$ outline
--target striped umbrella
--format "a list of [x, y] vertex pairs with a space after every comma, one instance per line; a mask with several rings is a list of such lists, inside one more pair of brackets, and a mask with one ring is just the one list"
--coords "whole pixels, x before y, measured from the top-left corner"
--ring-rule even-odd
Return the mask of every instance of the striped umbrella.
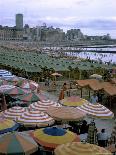
[[0, 93], [4, 93], [5, 91], [10, 90], [16, 87], [12, 85], [3, 85], [1, 86], [0, 87]]
[[2, 116], [1, 118], [0, 116], [0, 134], [5, 134], [3, 133], [10, 132], [16, 130], [19, 126], [19, 124], [18, 124], [12, 120], [6, 119]]
[[69, 121], [77, 121], [82, 119], [87, 115], [83, 112], [80, 112], [82, 111], [75, 109], [77, 108], [71, 107], [65, 107], [61, 106], [63, 107], [51, 107], [47, 109], [49, 110], [45, 111], [52, 117], [56, 120]]
[[36, 142], [27, 134], [22, 132], [14, 132], [12, 133], [8, 133], [1, 136], [0, 137], [0, 154], [9, 155], [29, 155], [37, 151], [38, 150], [38, 146]]
[[58, 107], [62, 106], [58, 103], [50, 100], [45, 100], [47, 101], [43, 100], [41, 101], [40, 101], [30, 104], [29, 109], [39, 110], [42, 111], [46, 111], [49, 107], [54, 106], [54, 107]]
[[15, 77], [15, 75], [9, 75], [11, 74], [6, 75], [6, 74], [1, 77], [6, 80], [7, 80], [11, 79]]
[[67, 130], [55, 127], [48, 127], [46, 128], [38, 129], [31, 133], [32, 137], [41, 145], [46, 148], [50, 149], [51, 150], [55, 149], [58, 145], [63, 144], [70, 142], [77, 141], [77, 142], [80, 141], [79, 136], [78, 136], [74, 133]]
[[13, 107], [8, 109], [3, 112], [3, 116], [6, 118], [10, 119], [17, 120], [18, 117], [22, 115], [22, 112], [23, 114], [26, 110], [27, 109], [19, 106], [15, 106]]
[[87, 103], [89, 104], [85, 104], [81, 106], [77, 107], [77, 109], [82, 110], [80, 111], [86, 112], [89, 116], [97, 118], [106, 119], [110, 119], [114, 117], [114, 116], [113, 112], [112, 112], [104, 106], [98, 103], [96, 104]]
[[34, 126], [43, 127], [53, 124], [54, 122], [53, 118], [52, 118], [46, 114], [42, 112], [38, 111], [31, 110], [27, 110], [27, 111], [23, 113], [20, 117], [18, 117], [17, 121], [20, 123], [24, 124], [26, 126]]
[[6, 75], [7, 76], [8, 75], [12, 75], [12, 73], [6, 70], [0, 70], [0, 77], [2, 77]]
[[18, 100], [26, 102], [38, 102], [36, 101], [40, 100], [39, 95], [33, 92], [32, 93], [28, 93], [23, 95], [19, 95], [18, 97], [18, 94], [15, 98]]
[[15, 87], [9, 90], [5, 91], [4, 90], [4, 94], [11, 95], [22, 95], [26, 93], [26, 91], [18, 87]]
[[56, 148], [54, 152], [55, 152], [55, 155], [112, 155], [111, 152], [110, 152], [104, 148], [100, 147], [99, 146], [87, 143], [76, 142], [73, 142], [69, 143], [60, 145]]
[[72, 97], [68, 97], [60, 101], [63, 105], [68, 106], [80, 106], [84, 104], [88, 103], [88, 101], [79, 97], [80, 96], [70, 96]]
[[18, 86], [25, 89], [30, 89], [34, 91], [37, 87], [35, 86], [37, 85], [33, 84], [35, 83], [28, 80], [24, 80], [19, 82], [18, 81], [17, 86]]

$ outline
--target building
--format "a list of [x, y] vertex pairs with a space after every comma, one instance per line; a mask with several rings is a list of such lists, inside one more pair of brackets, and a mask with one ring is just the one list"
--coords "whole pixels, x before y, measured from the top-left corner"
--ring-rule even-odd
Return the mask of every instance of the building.
[[15, 18], [16, 24], [16, 29], [23, 29], [23, 14], [16, 14], [16, 20]]
[[15, 28], [17, 27], [10, 27], [4, 26], [6, 27], [0, 27], [0, 40], [22, 40], [23, 38], [23, 30], [19, 30]]
[[65, 39], [65, 34], [62, 29], [58, 28], [53, 28], [52, 26], [50, 27], [43, 27], [45, 28], [41, 27], [41, 33], [39, 30], [39, 34], [41, 35], [40, 39], [41, 37], [41, 41], [51, 42], [52, 43], [59, 42]]
[[71, 29], [67, 31], [66, 36], [66, 40], [75, 41], [76, 41], [80, 40], [84, 38], [84, 36], [80, 29]]

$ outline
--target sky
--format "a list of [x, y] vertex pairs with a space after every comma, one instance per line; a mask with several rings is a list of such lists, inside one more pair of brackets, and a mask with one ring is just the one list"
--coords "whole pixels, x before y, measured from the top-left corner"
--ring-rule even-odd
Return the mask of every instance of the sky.
[[112, 38], [116, 38], [116, 0], [0, 0], [0, 25], [15, 26], [15, 14], [20, 13], [24, 14], [24, 24], [29, 24], [30, 27], [34, 27], [43, 25], [44, 22], [48, 26], [59, 27], [63, 29], [66, 33], [66, 30], [76, 28], [80, 28], [83, 33], [89, 35], [103, 35], [108, 33], [110, 34]]

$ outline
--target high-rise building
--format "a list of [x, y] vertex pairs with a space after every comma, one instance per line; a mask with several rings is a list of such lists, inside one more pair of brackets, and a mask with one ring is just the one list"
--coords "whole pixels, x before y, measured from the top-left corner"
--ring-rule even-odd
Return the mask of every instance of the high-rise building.
[[23, 29], [23, 14], [16, 14], [16, 20], [15, 18], [16, 22], [16, 29]]

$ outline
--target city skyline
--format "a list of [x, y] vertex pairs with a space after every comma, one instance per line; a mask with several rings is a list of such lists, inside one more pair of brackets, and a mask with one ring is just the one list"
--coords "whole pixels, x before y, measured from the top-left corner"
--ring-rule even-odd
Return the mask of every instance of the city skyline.
[[91, 35], [103, 35], [108, 33], [110, 34], [112, 38], [116, 38], [116, 5], [115, 0], [65, 0], [64, 4], [63, 1], [59, 0], [28, 0], [28, 4], [26, 0], [3, 0], [5, 1], [0, 0], [0, 25], [16, 26], [15, 25], [15, 14], [20, 13], [24, 14], [24, 24], [29, 24], [31, 27], [40, 26], [44, 23], [45, 23], [49, 26], [59, 27], [63, 29], [65, 31], [72, 28], [77, 28], [81, 29], [84, 34]]

